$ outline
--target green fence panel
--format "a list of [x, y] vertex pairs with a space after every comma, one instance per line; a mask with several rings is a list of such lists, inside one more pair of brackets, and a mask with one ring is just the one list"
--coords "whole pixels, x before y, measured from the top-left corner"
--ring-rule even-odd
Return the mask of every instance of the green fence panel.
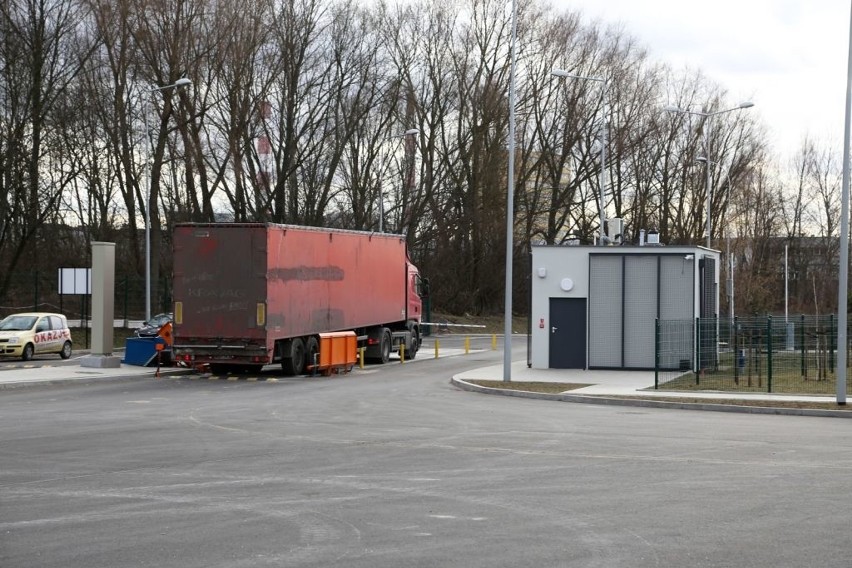
[[679, 390], [716, 390], [737, 392], [809, 393], [831, 395], [835, 393], [837, 351], [837, 319], [833, 316], [798, 315], [791, 318], [770, 316], [696, 319], [691, 321], [659, 320], [655, 322], [655, 387]]

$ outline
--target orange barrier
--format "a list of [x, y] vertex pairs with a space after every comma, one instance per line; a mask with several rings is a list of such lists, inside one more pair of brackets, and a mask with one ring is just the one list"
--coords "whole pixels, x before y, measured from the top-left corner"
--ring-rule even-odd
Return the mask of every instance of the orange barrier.
[[357, 361], [357, 339], [354, 332], [345, 332], [323, 333], [319, 334], [319, 362], [316, 370], [326, 375], [333, 373], [350, 372]]

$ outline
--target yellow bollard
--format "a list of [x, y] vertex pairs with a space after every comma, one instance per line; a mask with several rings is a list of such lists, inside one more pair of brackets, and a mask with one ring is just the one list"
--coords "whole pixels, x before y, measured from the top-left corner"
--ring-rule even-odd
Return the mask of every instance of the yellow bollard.
[[362, 369], [366, 368], [365, 367], [365, 352], [366, 348], [362, 346], [359, 350], [359, 367]]
[[470, 338], [466, 336], [464, 346], [465, 344], [465, 354], [469, 354], [470, 348]]
[[403, 363], [405, 362], [405, 344], [401, 342], [400, 347], [400, 362]]
[[493, 334], [492, 337], [492, 350], [496, 350], [497, 348], [497, 338], [496, 334]]
[[435, 357], [436, 359], [439, 358], [439, 341], [437, 338], [435, 341], [434, 347]]

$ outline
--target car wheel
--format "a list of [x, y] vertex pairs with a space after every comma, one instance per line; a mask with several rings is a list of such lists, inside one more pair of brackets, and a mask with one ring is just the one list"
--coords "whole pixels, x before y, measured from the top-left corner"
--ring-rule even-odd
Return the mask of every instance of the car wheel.
[[66, 341], [63, 345], [62, 349], [60, 352], [60, 357], [63, 359], [70, 359], [72, 352], [72, 345], [70, 341]]
[[23, 361], [29, 361], [33, 359], [34, 353], [34, 348], [33, 344], [29, 343], [24, 346], [22, 353], [22, 357], [21, 357]]

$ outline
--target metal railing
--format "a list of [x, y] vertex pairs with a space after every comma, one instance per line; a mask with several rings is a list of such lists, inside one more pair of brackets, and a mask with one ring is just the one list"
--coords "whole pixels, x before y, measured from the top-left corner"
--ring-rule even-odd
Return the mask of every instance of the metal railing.
[[836, 391], [837, 333], [836, 317], [798, 315], [787, 319], [770, 316], [727, 319], [720, 318], [687, 320], [657, 320], [655, 326], [655, 387], [670, 390], [703, 390], [749, 392], [832, 394]]

